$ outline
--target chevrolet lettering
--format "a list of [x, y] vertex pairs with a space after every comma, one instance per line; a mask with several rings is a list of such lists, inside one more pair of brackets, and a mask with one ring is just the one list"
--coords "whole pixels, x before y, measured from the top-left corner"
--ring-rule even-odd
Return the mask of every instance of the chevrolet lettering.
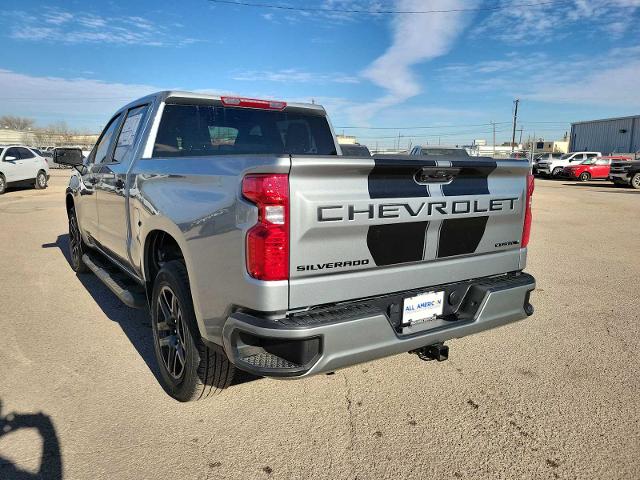
[[317, 211], [318, 222], [328, 222], [351, 221], [362, 218], [371, 219], [412, 218], [429, 218], [461, 215], [472, 216], [476, 214], [485, 214], [493, 212], [515, 211], [519, 197], [490, 197], [479, 200], [454, 200], [412, 203], [377, 203], [318, 206]]

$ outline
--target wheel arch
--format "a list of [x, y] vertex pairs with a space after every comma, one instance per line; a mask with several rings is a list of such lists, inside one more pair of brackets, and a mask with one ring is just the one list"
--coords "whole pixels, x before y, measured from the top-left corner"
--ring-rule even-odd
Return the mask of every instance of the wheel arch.
[[195, 285], [194, 278], [190, 275], [191, 271], [191, 260], [186, 242], [177, 226], [172, 225], [155, 225], [149, 228], [141, 242], [142, 246], [141, 259], [141, 271], [145, 282], [145, 286], [147, 297], [150, 303], [153, 290], [153, 284], [158, 271], [161, 267], [154, 258], [154, 254], [160, 249], [164, 249], [168, 255], [164, 260], [165, 262], [178, 259], [184, 262], [187, 273], [192, 301], [196, 318], [201, 334], [205, 331], [197, 295], [197, 285]]

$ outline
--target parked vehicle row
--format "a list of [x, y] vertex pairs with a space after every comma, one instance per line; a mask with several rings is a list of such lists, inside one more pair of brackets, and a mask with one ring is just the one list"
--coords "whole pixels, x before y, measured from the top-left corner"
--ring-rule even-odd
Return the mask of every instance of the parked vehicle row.
[[640, 175], [637, 175], [640, 163], [632, 161], [631, 157], [620, 155], [603, 156], [600, 152], [572, 152], [559, 156], [555, 154], [544, 154], [533, 160], [532, 168], [534, 175], [555, 178], [563, 178], [585, 182], [591, 180], [609, 180], [620, 186], [630, 186], [640, 189]]

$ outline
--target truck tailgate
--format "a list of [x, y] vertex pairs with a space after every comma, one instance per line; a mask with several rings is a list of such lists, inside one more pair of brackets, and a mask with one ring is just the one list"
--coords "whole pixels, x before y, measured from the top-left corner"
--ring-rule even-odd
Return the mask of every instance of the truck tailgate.
[[451, 160], [433, 160], [428, 157], [378, 156], [373, 158], [298, 156], [293, 155], [290, 176], [290, 308], [331, 303], [503, 273], [523, 269], [524, 252], [520, 247], [524, 217], [527, 177], [530, 167], [527, 161], [512, 160], [498, 161], [487, 158]]

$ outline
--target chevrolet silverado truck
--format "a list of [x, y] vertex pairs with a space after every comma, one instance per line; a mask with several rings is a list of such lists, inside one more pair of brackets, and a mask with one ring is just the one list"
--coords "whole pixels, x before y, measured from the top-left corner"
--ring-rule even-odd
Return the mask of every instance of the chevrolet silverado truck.
[[199, 399], [219, 392], [230, 384], [236, 368], [259, 376], [301, 378], [404, 352], [413, 352], [423, 359], [445, 360], [449, 351], [443, 342], [521, 320], [534, 313], [529, 299], [536, 282], [524, 272], [531, 222], [532, 177], [528, 161], [424, 156], [343, 156], [323, 107], [317, 105], [168, 91], [147, 96], [120, 109], [109, 122], [89, 156], [61, 159], [75, 168], [65, 195], [69, 224], [70, 265], [78, 273], [92, 271], [128, 306], [149, 309], [155, 353], [164, 390], [180, 401]]
[[608, 179], [613, 182], [617, 186], [630, 186], [635, 189], [640, 189], [640, 161], [636, 160], [637, 161], [616, 161], [611, 163]]

